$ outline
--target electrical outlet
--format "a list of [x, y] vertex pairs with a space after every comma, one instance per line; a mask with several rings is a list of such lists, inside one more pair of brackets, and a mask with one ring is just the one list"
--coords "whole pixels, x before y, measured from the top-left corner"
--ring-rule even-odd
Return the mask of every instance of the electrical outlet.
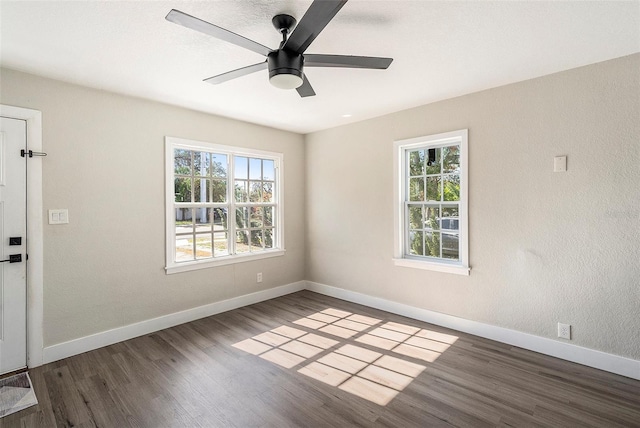
[[257, 283], [261, 283], [263, 279], [261, 271], [260, 273], [257, 273], [257, 277], [256, 279]]
[[558, 337], [564, 339], [571, 340], [571, 325], [568, 324], [558, 323]]

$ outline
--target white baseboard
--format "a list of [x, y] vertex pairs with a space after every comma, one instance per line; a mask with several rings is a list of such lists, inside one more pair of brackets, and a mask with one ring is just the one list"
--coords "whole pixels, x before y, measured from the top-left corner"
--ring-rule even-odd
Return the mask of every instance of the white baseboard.
[[627, 358], [517, 331], [465, 319], [387, 300], [323, 284], [307, 281], [301, 281], [285, 285], [221, 301], [102, 332], [43, 348], [43, 363], [48, 363], [188, 322], [274, 298], [306, 289], [315, 292], [448, 328], [504, 343], [636, 379], [640, 380], [640, 361]]
[[45, 364], [140, 336], [188, 322], [278, 297], [305, 289], [306, 281], [297, 282], [245, 295], [205, 305], [113, 329], [47, 347], [43, 351], [43, 359]]
[[318, 293], [382, 310], [448, 328], [504, 343], [562, 359], [640, 380], [640, 361], [623, 357], [517, 331], [465, 319], [387, 300], [352, 291], [313, 282], [307, 281], [306, 289]]

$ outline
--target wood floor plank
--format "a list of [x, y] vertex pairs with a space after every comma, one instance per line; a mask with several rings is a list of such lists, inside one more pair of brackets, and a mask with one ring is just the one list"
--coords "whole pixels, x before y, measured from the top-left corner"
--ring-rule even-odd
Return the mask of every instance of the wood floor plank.
[[[129, 340], [30, 370], [30, 375], [40, 404], [0, 419], [0, 428], [31, 427], [255, 427], [600, 427], [640, 427], [640, 381], [630, 379], [529, 351], [307, 291], [302, 291]], [[293, 352], [308, 346], [304, 336], [310, 333], [320, 337], [321, 351], [300, 354], [293, 368], [284, 368], [259, 356], [266, 351]], [[299, 373], [298, 369], [319, 360], [328, 361], [334, 366], [344, 363], [343, 375], [325, 381]], [[357, 396], [335, 385], [335, 379], [354, 385], [384, 387], [394, 398], [382, 407], [362, 389]], [[252, 354], [232, 345], [271, 331], [271, 342]], [[361, 342], [356, 339], [375, 330], [387, 337], [389, 350], [374, 341]], [[415, 357], [420, 357], [423, 345], [433, 362], [393, 351], [407, 339]], [[349, 358], [326, 357], [346, 345], [361, 352], [348, 352]], [[293, 323], [310, 315], [323, 319], [323, 323]], [[338, 320], [350, 313], [371, 325]], [[375, 368], [375, 355], [385, 357], [384, 369]], [[330, 325], [336, 321], [340, 328], [317, 330], [318, 325]], [[399, 359], [406, 363], [388, 365]], [[353, 334], [343, 334], [353, 326]], [[401, 372], [411, 366], [412, 373]], [[323, 316], [313, 315], [326, 310]]]

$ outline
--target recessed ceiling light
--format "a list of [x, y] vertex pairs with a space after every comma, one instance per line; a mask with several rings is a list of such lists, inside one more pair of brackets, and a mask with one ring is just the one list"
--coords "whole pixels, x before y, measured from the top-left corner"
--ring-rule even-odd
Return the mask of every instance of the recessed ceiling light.
[[347, 118], [348, 118], [353, 116], [350, 114], [344, 114], [340, 117]]

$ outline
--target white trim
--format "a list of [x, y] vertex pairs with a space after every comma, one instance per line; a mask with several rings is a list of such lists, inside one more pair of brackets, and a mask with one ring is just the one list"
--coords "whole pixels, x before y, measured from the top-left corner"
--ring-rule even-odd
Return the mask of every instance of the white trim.
[[[27, 187], [27, 229], [28, 233], [27, 246], [27, 253], [29, 257], [27, 264], [27, 367], [36, 367], [42, 365], [43, 361], [43, 242], [42, 187], [42, 157], [34, 157], [29, 161]], [[24, 120], [27, 124], [27, 146], [29, 150], [42, 152], [42, 113], [36, 110], [6, 105], [0, 105], [0, 116]]]
[[274, 257], [283, 256], [286, 251], [284, 250], [272, 250], [258, 253], [246, 253], [232, 256], [228, 256], [205, 261], [197, 261], [176, 263], [175, 265], [165, 267], [166, 273], [171, 274], [195, 270], [208, 268], [225, 265], [257, 260]]
[[44, 362], [48, 363], [140, 336], [206, 317], [303, 290], [305, 286], [305, 281], [298, 282], [289, 284], [205, 305], [170, 314], [102, 332], [46, 347], [44, 351]]
[[[167, 274], [177, 273], [255, 260], [284, 255], [285, 251], [284, 232], [284, 190], [283, 186], [284, 172], [284, 157], [283, 153], [211, 143], [168, 136], [165, 136], [165, 263], [165, 270]], [[274, 186], [274, 202], [266, 204], [275, 206], [275, 234], [274, 238], [275, 248], [254, 253], [236, 254], [208, 259], [182, 262], [175, 262], [175, 222], [173, 221], [175, 213], [174, 196], [174, 148], [185, 149], [195, 151], [206, 151], [226, 154], [228, 158], [227, 181], [228, 203], [218, 205], [226, 205], [230, 207], [228, 214], [230, 219], [235, 218], [235, 214], [233, 198], [234, 186], [234, 164], [232, 160], [232, 156], [258, 157], [273, 160], [275, 169]], [[229, 240], [235, 239], [235, 221], [228, 221]], [[212, 206], [210, 203], [202, 206]], [[193, 203], [189, 206], [199, 205]]]
[[[466, 275], [470, 274], [469, 260], [468, 205], [468, 129], [460, 130], [433, 135], [395, 141], [393, 149], [394, 199], [394, 265], [399, 266]], [[442, 147], [453, 143], [460, 144], [460, 178], [461, 182], [459, 208], [459, 249], [460, 261], [454, 265], [445, 261], [433, 260], [410, 259], [405, 257], [405, 216], [406, 182], [407, 166], [405, 160], [405, 154], [409, 150], [429, 145], [431, 147]]]
[[307, 281], [306, 289], [311, 291], [393, 313], [448, 328], [504, 343], [609, 372], [640, 380], [640, 361], [570, 344], [501, 327], [486, 324], [424, 309], [323, 284]]
[[397, 266], [421, 269], [468, 276], [470, 273], [470, 268], [455, 264], [447, 264], [443, 262], [431, 262], [406, 258], [393, 258], [394, 265]]

